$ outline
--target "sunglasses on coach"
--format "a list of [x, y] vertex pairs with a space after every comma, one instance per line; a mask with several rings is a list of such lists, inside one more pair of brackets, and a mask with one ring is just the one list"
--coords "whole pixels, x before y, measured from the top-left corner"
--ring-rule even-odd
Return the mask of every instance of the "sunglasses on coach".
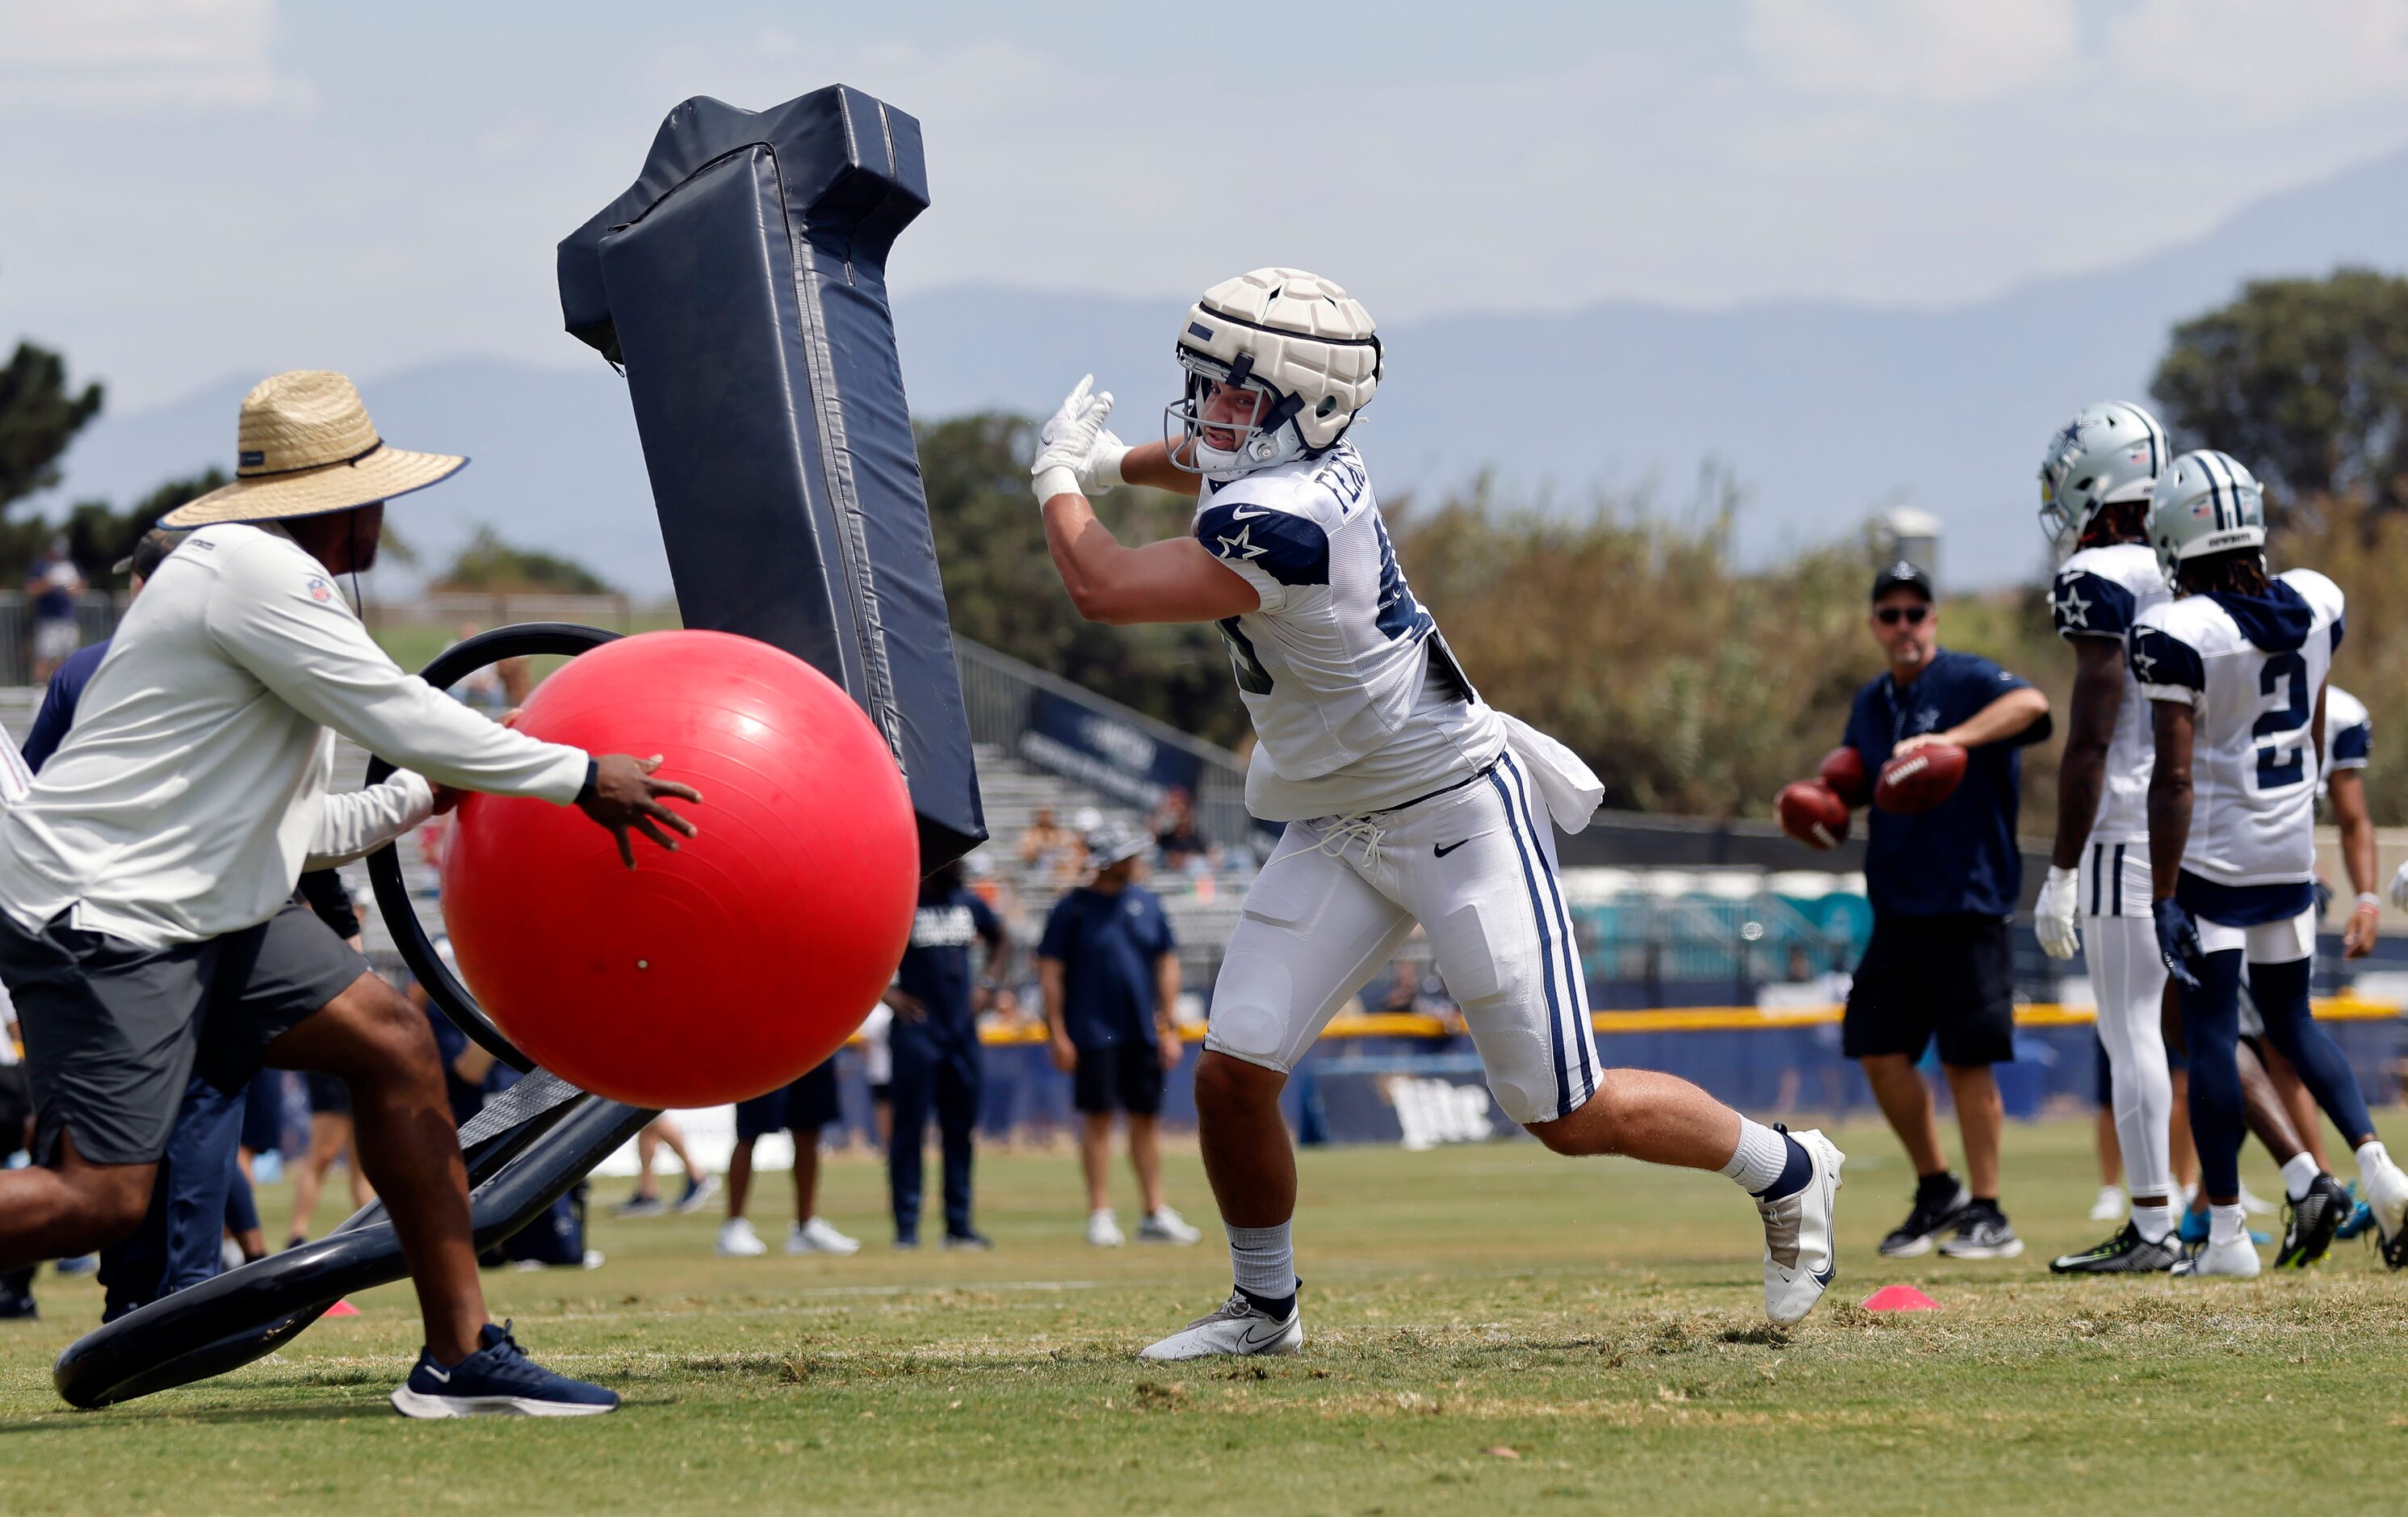
[[1908, 625], [1920, 625], [1928, 618], [1930, 610], [1928, 606], [1918, 605], [1904, 607], [1883, 607], [1875, 613], [1877, 619], [1885, 626], [1896, 626], [1902, 618]]

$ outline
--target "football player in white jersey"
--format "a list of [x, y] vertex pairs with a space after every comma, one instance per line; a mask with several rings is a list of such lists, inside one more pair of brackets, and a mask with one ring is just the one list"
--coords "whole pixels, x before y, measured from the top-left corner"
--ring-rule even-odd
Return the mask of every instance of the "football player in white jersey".
[[2131, 1218], [2106, 1242], [2051, 1262], [2057, 1273], [2148, 1272], [2170, 1269], [2180, 1255], [2171, 1141], [2174, 1100], [2160, 1018], [2166, 976], [2149, 919], [2149, 863], [2146, 800], [2152, 756], [2146, 705], [2126, 667], [2126, 637], [2142, 613], [2171, 599], [2147, 533], [2150, 493], [2171, 455], [2162, 428], [2147, 412], [2123, 401], [2087, 406], [2055, 435], [2042, 463], [2042, 521], [2065, 556], [2051, 595], [2054, 627], [2073, 647], [2077, 661], [2069, 732], [2058, 773], [2058, 816], [2052, 864], [2035, 907], [2035, 928], [2043, 951], [2063, 960], [2085, 948], [2097, 1002], [2098, 1031], [2108, 1056], [2116, 1134], [2131, 1201]]
[[[2176, 1265], [2176, 1273], [2253, 1276], [2260, 1270], [2240, 1207], [2237, 1158], [2244, 1120], [2235, 1052], [2243, 960], [2267, 1041], [2286, 1058], [2353, 1148], [2387, 1261], [2407, 1264], [2408, 1177], [2387, 1156], [2347, 1062], [2309, 1013], [2309, 982], [2314, 942], [2314, 798], [2323, 761], [2327, 675], [2344, 631], [2344, 596], [2327, 576], [2303, 569], [2267, 576], [2263, 494], [2249, 471], [2221, 453], [2201, 450], [2174, 459], [2153, 489], [2149, 535], [2176, 598], [2142, 613], [2129, 641], [2129, 663], [2153, 713], [2155, 759], [2148, 798], [2154, 917], [2161, 955], [2177, 985], [2190, 1062], [2189, 1106], [2212, 1223], [2205, 1250]], [[2329, 1176], [2315, 1180], [2317, 1207], [2347, 1209]]]
[[[1219, 623], [1258, 740], [1249, 769], [1248, 808], [1286, 829], [1248, 893], [1215, 988], [1195, 1085], [1203, 1155], [1230, 1244], [1236, 1289], [1222, 1308], [1143, 1351], [1153, 1360], [1297, 1351], [1303, 1341], [1291, 1232], [1297, 1177], [1279, 1097], [1288, 1074], [1337, 1010], [1424, 925], [1503, 1110], [1559, 1153], [1612, 1154], [1723, 1173], [1756, 1198], [1766, 1231], [1765, 1307], [1777, 1322], [1805, 1316], [1833, 1275], [1831, 1219], [1842, 1156], [1822, 1134], [1765, 1128], [1668, 1075], [1599, 1067], [1570, 914], [1557, 885], [1549, 817], [1571, 831], [1586, 825], [1602, 789], [1570, 750], [1488, 707], [1465, 676], [1399, 569], [1362, 458], [1345, 434], [1380, 383], [1383, 353], [1369, 313], [1338, 285], [1299, 270], [1266, 267], [1213, 286], [1184, 316], [1176, 346], [1186, 393], [1166, 412], [1165, 441], [1129, 448], [1102, 427], [1112, 400], [1083, 380], [1043, 430], [1033, 471], [1052, 556], [1079, 612], [1093, 621]], [[1095, 516], [1085, 494], [1126, 481], [1198, 496], [1192, 535], [1127, 548]]]

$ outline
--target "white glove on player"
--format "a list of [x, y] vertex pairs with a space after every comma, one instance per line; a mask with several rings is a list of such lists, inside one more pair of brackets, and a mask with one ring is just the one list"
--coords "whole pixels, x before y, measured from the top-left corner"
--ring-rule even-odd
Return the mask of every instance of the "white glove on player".
[[2403, 862], [2395, 874], [2389, 887], [2390, 899], [2395, 907], [2408, 912], [2408, 862]]
[[1130, 448], [1103, 426], [1115, 400], [1110, 392], [1094, 392], [1092, 374], [1083, 377], [1054, 415], [1040, 427], [1039, 452], [1031, 469], [1039, 503], [1066, 492], [1090, 495], [1124, 483], [1119, 465]]
[[2051, 866], [2034, 906], [2034, 928], [2040, 944], [2046, 955], [2058, 960], [2072, 960], [2079, 948], [2079, 935], [2074, 921], [2079, 896], [2078, 870]]

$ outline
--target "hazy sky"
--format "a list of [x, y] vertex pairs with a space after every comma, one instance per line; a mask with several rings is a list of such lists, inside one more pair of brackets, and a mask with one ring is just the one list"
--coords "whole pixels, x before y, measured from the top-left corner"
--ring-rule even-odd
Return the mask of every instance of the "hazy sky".
[[268, 0], [0, 0], [0, 340], [33, 335], [109, 383], [118, 409], [163, 400], [230, 373], [322, 364], [369, 376], [429, 357], [477, 350], [559, 365], [589, 360], [558, 328], [552, 244], [631, 180], [660, 116], [690, 94], [757, 108], [841, 79], [923, 119], [936, 205], [896, 250], [897, 288], [978, 282], [1182, 295], [1248, 266], [1297, 263], [1344, 281], [1383, 319], [1472, 308], [1557, 309], [1614, 296], [1708, 305], [1794, 295], [1898, 304], [1956, 302], [2036, 275], [2103, 267], [2194, 236], [2242, 204], [2408, 142], [2408, 7], [2396, 0], [1687, 0], [1643, 4], [1185, 6], [532, 3], [278, 4]]

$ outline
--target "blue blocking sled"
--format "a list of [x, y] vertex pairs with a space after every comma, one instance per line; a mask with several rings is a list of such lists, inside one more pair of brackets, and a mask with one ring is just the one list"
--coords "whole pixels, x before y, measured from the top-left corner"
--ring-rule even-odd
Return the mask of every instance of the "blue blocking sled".
[[668, 114], [635, 184], [558, 246], [559, 280], [566, 328], [624, 369], [684, 624], [754, 637], [799, 656], [847, 688], [888, 738], [915, 802], [924, 873], [959, 857], [985, 837], [980, 794], [885, 286], [885, 260], [896, 236], [929, 204], [918, 122], [863, 93], [835, 85], [758, 113], [695, 97]]

